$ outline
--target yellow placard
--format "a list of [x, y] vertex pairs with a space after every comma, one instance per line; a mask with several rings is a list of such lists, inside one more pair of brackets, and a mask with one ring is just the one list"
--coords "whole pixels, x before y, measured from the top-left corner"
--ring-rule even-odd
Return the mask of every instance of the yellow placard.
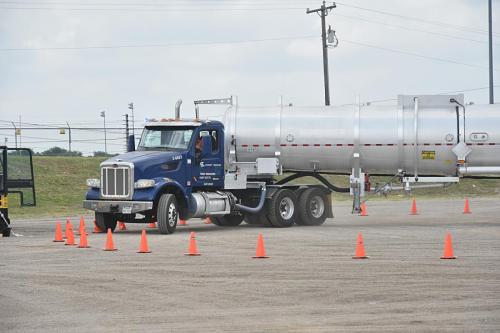
[[421, 154], [421, 158], [424, 160], [435, 160], [436, 158], [436, 152], [434, 151], [422, 151]]
[[0, 209], [7, 209], [8, 207], [8, 198], [5, 196], [0, 196]]

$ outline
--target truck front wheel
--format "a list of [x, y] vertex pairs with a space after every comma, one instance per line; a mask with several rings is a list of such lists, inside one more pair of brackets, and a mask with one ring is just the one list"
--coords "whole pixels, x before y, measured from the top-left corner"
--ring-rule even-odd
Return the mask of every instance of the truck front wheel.
[[114, 231], [116, 227], [117, 223], [117, 219], [114, 214], [108, 213], [99, 213], [95, 212], [95, 218], [96, 224], [101, 230], [106, 232], [109, 228], [112, 231]]
[[177, 225], [178, 215], [178, 207], [176, 197], [172, 194], [166, 193], [161, 196], [158, 203], [157, 214], [157, 221], [158, 229], [161, 234], [169, 234], [174, 233]]

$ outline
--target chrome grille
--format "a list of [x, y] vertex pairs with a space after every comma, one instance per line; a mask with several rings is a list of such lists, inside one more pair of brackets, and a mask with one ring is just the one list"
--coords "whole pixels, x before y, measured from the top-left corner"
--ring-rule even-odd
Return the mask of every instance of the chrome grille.
[[119, 165], [113, 164], [115, 165], [106, 165], [101, 167], [101, 196], [104, 198], [118, 198], [122, 199], [127, 198], [131, 198], [132, 194], [132, 170], [130, 166]]

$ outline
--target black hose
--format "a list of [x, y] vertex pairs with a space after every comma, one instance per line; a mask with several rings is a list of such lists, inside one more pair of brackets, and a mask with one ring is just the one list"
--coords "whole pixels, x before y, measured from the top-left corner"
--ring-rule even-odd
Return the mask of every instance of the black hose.
[[318, 173], [310, 172], [301, 172], [289, 176], [283, 179], [282, 179], [275, 184], [280, 185], [282, 185], [287, 183], [295, 179], [304, 177], [309, 176], [313, 177], [320, 181], [322, 183], [332, 191], [338, 192], [341, 193], [346, 193], [350, 192], [350, 188], [337, 187], [331, 183], [325, 178], [319, 174]]
[[265, 186], [263, 186], [262, 189], [259, 202], [257, 206], [255, 207], [250, 207], [239, 204], [235, 204], [235, 207], [240, 210], [248, 213], [255, 214], [259, 212], [260, 212], [263, 207], [265, 202], [266, 194], [267, 190]]

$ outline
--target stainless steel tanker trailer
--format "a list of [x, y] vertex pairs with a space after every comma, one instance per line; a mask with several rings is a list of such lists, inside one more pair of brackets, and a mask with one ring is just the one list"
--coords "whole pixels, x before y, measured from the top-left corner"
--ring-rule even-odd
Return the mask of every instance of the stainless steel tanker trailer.
[[[96, 220], [100, 226], [114, 228], [118, 219], [127, 222], [148, 222], [157, 220], [160, 231], [167, 234], [174, 231], [178, 218], [211, 216], [215, 224], [223, 226], [240, 224], [244, 219], [249, 223], [281, 227], [296, 225], [319, 225], [332, 216], [330, 192], [335, 191], [350, 193], [354, 199], [354, 211], [358, 211], [370, 175], [388, 175], [402, 182], [407, 189], [417, 184], [458, 182], [461, 177], [474, 176], [493, 176], [500, 173], [500, 105], [464, 105], [464, 95], [430, 95], [410, 96], [402, 95], [395, 106], [356, 105], [340, 107], [305, 107], [283, 106], [263, 108], [243, 108], [232, 99], [195, 101], [196, 118], [188, 120], [180, 118], [180, 102], [176, 106], [176, 118], [147, 122], [137, 151], [114, 157], [101, 164], [101, 179], [88, 180], [89, 190], [83, 206], [96, 211]], [[201, 104], [229, 104], [222, 121], [199, 120], [198, 109]], [[337, 187], [326, 179], [324, 174], [339, 174], [349, 176], [349, 187]], [[319, 180], [319, 184], [302, 184], [290, 181], [306, 176], [312, 176]]]

